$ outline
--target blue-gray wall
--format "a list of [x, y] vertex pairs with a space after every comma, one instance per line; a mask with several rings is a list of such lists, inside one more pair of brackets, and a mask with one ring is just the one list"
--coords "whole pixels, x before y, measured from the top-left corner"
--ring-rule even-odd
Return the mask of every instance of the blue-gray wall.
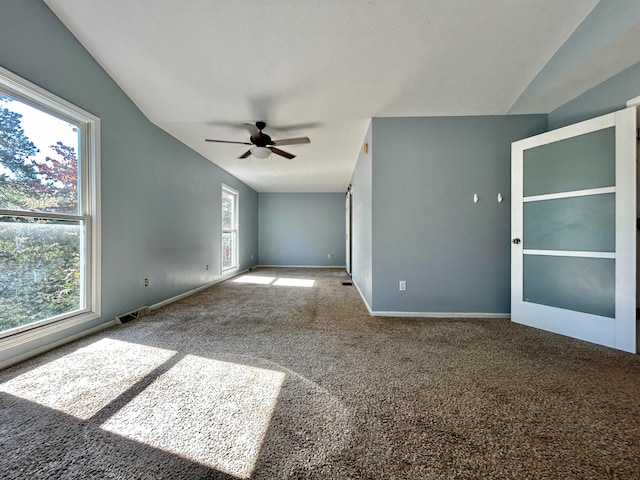
[[370, 307], [372, 303], [373, 283], [372, 232], [372, 157], [374, 153], [372, 142], [372, 123], [370, 123], [363, 142], [369, 146], [367, 155], [361, 149], [351, 180], [353, 196], [352, 203], [352, 279]]
[[[345, 266], [345, 193], [259, 193], [259, 265], [296, 266]], [[327, 254], [334, 254], [332, 259], [327, 258]]]
[[[510, 309], [510, 174], [511, 142], [545, 131], [547, 126], [546, 115], [520, 116], [403, 118], [374, 118], [372, 132], [373, 149], [372, 188], [372, 248], [373, 274], [372, 311], [427, 312], [508, 313]], [[407, 290], [403, 293], [397, 288], [400, 280], [407, 281]], [[505, 199], [501, 204], [497, 202], [497, 193], [502, 193]], [[473, 194], [478, 194], [480, 202], [473, 204]]]
[[[544, 97], [569, 79], [574, 67], [578, 67], [584, 62], [588, 62], [590, 57], [597, 56], [617, 45], [617, 49], [628, 49], [628, 41], [640, 19], [640, 2], [636, 0], [599, 1], [587, 16], [555, 53], [531, 82], [511, 108], [509, 113], [517, 113], [519, 106], [523, 103], [527, 103], [531, 106], [536, 104], [536, 97], [544, 102]], [[607, 67], [603, 65], [602, 71], [597, 74], [605, 73]], [[602, 113], [594, 113], [592, 117]], [[616, 59], [616, 63], [621, 59]]]
[[640, 95], [640, 62], [595, 87], [569, 102], [551, 112], [548, 117], [549, 129], [553, 129], [616, 111], [625, 108], [627, 101]]
[[[41, 0], [0, 0], [0, 65], [92, 113], [101, 118], [102, 275], [102, 317], [84, 328], [112, 319], [117, 314], [139, 306], [154, 304], [214, 280], [220, 276], [220, 239], [221, 181], [240, 191], [240, 227], [242, 234], [240, 249], [240, 268], [253, 266], [252, 253], [257, 257], [258, 219], [258, 194], [250, 188], [151, 124], [45, 5]], [[22, 352], [6, 351], [0, 355], [0, 361]], [[143, 287], [143, 277], [150, 277], [150, 288]], [[49, 338], [38, 342], [53, 341], [58, 338]], [[76, 333], [68, 330], [60, 335]]]

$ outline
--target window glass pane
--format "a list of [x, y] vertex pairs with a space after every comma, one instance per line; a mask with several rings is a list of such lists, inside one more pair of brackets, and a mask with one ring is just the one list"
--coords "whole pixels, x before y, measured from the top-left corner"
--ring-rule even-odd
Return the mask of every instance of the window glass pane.
[[235, 229], [234, 221], [235, 195], [231, 192], [222, 189], [222, 229]]
[[222, 268], [225, 269], [231, 268], [235, 266], [235, 253], [234, 244], [235, 232], [223, 232], [222, 237]]
[[0, 331], [25, 325], [37, 321], [83, 308], [81, 290], [81, 267], [80, 252], [84, 226], [81, 221], [35, 219], [31, 218], [0, 216]]
[[70, 214], [78, 214], [78, 163], [79, 127], [32, 107], [12, 97], [0, 92], [0, 209], [51, 212]]

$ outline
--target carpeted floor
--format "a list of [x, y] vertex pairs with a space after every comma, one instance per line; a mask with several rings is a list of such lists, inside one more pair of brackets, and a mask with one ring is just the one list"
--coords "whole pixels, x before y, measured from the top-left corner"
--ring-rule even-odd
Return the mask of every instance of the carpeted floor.
[[158, 310], [151, 315], [108, 330], [0, 372], [0, 477], [8, 479], [473, 479], [640, 479], [640, 357], [513, 324], [507, 320], [370, 318], [354, 286], [341, 285], [348, 279], [343, 271], [330, 269], [258, 269], [240, 282], [229, 281]]

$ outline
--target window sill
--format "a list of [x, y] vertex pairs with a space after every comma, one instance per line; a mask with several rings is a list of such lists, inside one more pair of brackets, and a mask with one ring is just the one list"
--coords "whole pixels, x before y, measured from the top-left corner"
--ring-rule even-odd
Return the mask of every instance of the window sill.
[[25, 331], [0, 339], [0, 353], [38, 340], [43, 338], [83, 324], [96, 319], [101, 316], [94, 312], [86, 312], [66, 319], [47, 324]]

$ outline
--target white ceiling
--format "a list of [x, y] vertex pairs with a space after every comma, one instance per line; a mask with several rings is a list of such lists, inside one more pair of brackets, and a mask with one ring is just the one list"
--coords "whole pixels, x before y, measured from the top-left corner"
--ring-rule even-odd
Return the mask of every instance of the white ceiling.
[[[506, 115], [598, 2], [594, 0], [365, 0], [44, 0], [55, 13], [151, 121], [199, 153], [259, 191], [345, 191], [351, 175], [371, 116]], [[593, 63], [612, 56], [612, 51], [596, 50], [576, 68], [560, 69], [544, 89], [537, 85], [531, 102], [525, 99], [517, 105], [517, 113], [546, 113], [592, 87]], [[292, 161], [273, 155], [268, 160], [236, 159], [248, 147], [204, 142], [205, 137], [248, 142], [249, 133], [238, 125], [259, 120], [269, 123], [265, 131], [275, 138], [309, 136], [312, 144], [282, 147], [298, 157]], [[631, 61], [628, 55], [614, 54], [615, 74]], [[635, 42], [633, 28], [626, 41]]]

